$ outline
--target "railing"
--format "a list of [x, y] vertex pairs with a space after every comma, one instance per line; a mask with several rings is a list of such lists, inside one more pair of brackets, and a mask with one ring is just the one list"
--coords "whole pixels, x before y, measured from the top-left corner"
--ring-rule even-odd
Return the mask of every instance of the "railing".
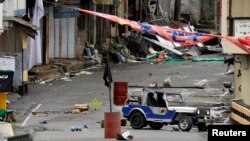
[[231, 110], [232, 108], [231, 115], [231, 120], [232, 124], [249, 125], [250, 125], [250, 105], [245, 104], [242, 100], [233, 100], [231, 104]]

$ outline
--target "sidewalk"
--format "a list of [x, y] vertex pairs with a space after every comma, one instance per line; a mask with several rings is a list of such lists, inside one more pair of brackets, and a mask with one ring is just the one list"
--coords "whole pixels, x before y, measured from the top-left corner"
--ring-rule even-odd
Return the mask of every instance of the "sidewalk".
[[93, 60], [88, 60], [82, 61], [66, 59], [57, 59], [52, 61], [51, 62], [49, 65], [42, 65], [33, 67], [29, 72], [29, 82], [32, 83], [44, 81], [49, 81], [60, 78], [61, 77], [65, 74], [68, 73], [75, 72], [94, 66], [98, 64]]

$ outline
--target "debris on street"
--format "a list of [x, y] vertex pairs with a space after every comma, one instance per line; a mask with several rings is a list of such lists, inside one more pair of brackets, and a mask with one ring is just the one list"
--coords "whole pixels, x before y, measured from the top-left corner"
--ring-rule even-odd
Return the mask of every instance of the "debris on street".
[[63, 77], [60, 79], [68, 82], [73, 80], [71, 79], [69, 79], [71, 78], [64, 76], [66, 77]]
[[87, 125], [79, 126], [74, 125], [70, 127], [70, 131], [73, 132], [81, 132], [88, 129]]
[[44, 120], [39, 123], [41, 124], [47, 124], [47, 122], [48, 121]]
[[87, 104], [75, 104], [73, 109], [70, 110], [63, 113], [69, 114], [67, 113], [76, 114], [83, 114], [81, 113], [86, 114], [87, 114], [87, 112], [89, 109], [89, 105]]
[[81, 112], [90, 110], [89, 109], [89, 105], [87, 104], [75, 104], [75, 109], [79, 109], [80, 111]]
[[53, 110], [50, 110], [46, 111], [40, 111], [32, 112], [32, 114], [37, 116], [42, 115], [46, 114], [45, 115], [51, 114], [55, 114], [62, 113], [62, 111]]
[[115, 139], [120, 140], [132, 141], [134, 137], [131, 135], [129, 134], [131, 134], [129, 130], [124, 130], [126, 131], [123, 131], [119, 134], [117, 134], [117, 138]]
[[195, 87], [204, 88], [208, 80], [206, 79], [204, 79], [194, 84]]

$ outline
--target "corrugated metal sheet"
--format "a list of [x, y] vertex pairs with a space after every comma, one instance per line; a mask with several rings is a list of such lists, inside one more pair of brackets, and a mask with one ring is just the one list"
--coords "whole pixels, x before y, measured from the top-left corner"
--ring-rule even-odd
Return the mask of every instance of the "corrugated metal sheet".
[[93, 3], [96, 4], [102, 4], [109, 5], [113, 5], [113, 0], [93, 0]]
[[54, 19], [53, 16], [53, 11], [51, 7], [49, 15], [49, 58], [75, 58], [75, 29], [76, 27], [75, 18], [66, 18]]
[[75, 18], [64, 18], [66, 19], [62, 19], [62, 29], [61, 29], [63, 37], [62, 35], [62, 57], [65, 58], [71, 58], [75, 57]]

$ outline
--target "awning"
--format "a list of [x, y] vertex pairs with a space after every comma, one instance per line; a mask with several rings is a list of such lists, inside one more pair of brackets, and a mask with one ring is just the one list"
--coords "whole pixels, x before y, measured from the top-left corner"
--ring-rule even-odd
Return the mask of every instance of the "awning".
[[22, 27], [26, 30], [28, 35], [33, 38], [36, 38], [34, 37], [38, 34], [37, 33], [36, 31], [40, 30], [40, 28], [34, 25], [33, 24], [22, 19], [17, 17], [3, 17], [4, 22], [5, 21], [12, 22], [14, 24], [18, 25]]

